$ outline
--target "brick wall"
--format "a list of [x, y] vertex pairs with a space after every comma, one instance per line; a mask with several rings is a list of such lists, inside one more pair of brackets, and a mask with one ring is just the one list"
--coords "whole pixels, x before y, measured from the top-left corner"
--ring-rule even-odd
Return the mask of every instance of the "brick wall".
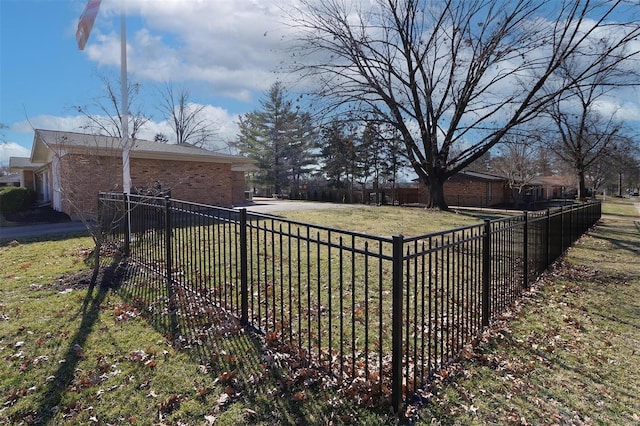
[[[444, 183], [445, 200], [449, 206], [458, 206], [488, 207], [510, 202], [507, 188], [505, 183], [471, 179], [463, 176], [455, 176]], [[420, 193], [420, 202], [426, 204], [429, 200], [429, 191], [426, 185], [420, 183], [419, 187]]]
[[444, 186], [445, 198], [449, 206], [450, 205], [470, 206], [483, 207], [492, 206], [502, 204], [507, 201], [503, 182], [498, 182], [474, 180], [466, 180], [450, 181], [446, 182]]
[[193, 202], [205, 204], [229, 207], [233, 205], [233, 197], [234, 177], [231, 168], [231, 164], [215, 163], [175, 161], [165, 161], [141, 159], [131, 159], [131, 172], [132, 186], [146, 188], [153, 187], [156, 181], [160, 182], [163, 189], [171, 189], [172, 198]]
[[72, 155], [68, 154], [61, 157], [59, 161], [60, 185], [62, 211], [75, 218], [86, 212], [91, 213], [97, 211], [97, 193], [101, 191], [122, 191], [121, 159], [108, 157], [85, 155]]
[[245, 172], [240, 172], [234, 171], [236, 172], [232, 172], [232, 178], [233, 182], [232, 189], [232, 201], [234, 205], [243, 203], [247, 201], [245, 197], [245, 191], [246, 187], [245, 182]]
[[[155, 160], [131, 158], [130, 165], [132, 188], [147, 188], [154, 187], [158, 181], [164, 190], [170, 189], [173, 198], [198, 203], [229, 207], [244, 200], [244, 172], [231, 172], [231, 164], [217, 163]], [[77, 217], [79, 211], [95, 212], [97, 205], [97, 193], [101, 191], [122, 191], [122, 169], [121, 158], [86, 155], [64, 155], [60, 161], [60, 169], [61, 184], [64, 189], [62, 199], [62, 210], [73, 217]]]

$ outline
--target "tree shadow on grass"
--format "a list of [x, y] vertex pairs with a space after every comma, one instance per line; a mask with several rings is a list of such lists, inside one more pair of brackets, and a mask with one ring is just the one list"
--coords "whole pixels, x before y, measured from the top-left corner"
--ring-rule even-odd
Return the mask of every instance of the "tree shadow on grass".
[[[122, 264], [117, 259], [102, 269], [96, 282], [88, 282], [88, 287], [81, 311], [82, 318], [77, 331], [70, 339], [69, 345], [63, 359], [49, 384], [39, 408], [39, 424], [45, 425], [50, 423], [55, 416], [65, 393], [74, 380], [74, 373], [80, 361], [86, 358], [83, 349], [86, 342], [99, 318], [102, 304], [111, 289], [119, 284], [123, 273]], [[79, 282], [84, 283], [83, 278], [78, 278]]]
[[602, 240], [607, 242], [617, 249], [624, 250], [636, 255], [640, 256], [640, 245], [638, 241], [637, 235], [640, 234], [640, 221], [633, 221], [633, 224], [638, 234], [634, 235], [633, 230], [629, 227], [622, 228], [619, 226], [611, 224], [606, 221], [601, 221], [595, 231], [590, 231], [589, 235], [595, 239]]
[[[217, 415], [224, 415], [224, 411], [236, 402], [251, 409], [244, 412], [242, 422], [251, 422], [251, 416], [256, 416], [262, 421], [275, 424], [323, 423], [320, 419], [330, 419], [334, 414], [329, 404], [320, 402], [332, 397], [318, 386], [315, 390], [310, 389], [303, 375], [291, 375], [289, 362], [295, 362], [286, 355], [287, 362], [279, 363], [277, 351], [269, 345], [261, 334], [252, 328], [242, 325], [236, 316], [212, 303], [203, 290], [193, 291], [179, 288], [174, 290], [176, 310], [172, 311], [169, 294], [164, 277], [146, 268], [129, 263], [126, 278], [119, 290], [119, 295], [143, 314], [146, 321], [172, 343], [175, 348], [186, 352], [200, 367], [201, 373], [209, 375], [221, 385], [218, 406], [211, 407], [211, 412]], [[352, 408], [341, 408], [340, 416], [356, 416], [356, 410]], [[328, 396], [304, 398], [305, 392], [311, 390], [318, 395]]]

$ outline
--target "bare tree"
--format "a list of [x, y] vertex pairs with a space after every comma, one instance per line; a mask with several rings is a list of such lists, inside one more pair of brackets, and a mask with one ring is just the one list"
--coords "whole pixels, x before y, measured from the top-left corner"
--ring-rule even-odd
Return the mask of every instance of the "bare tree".
[[[96, 282], [101, 264], [100, 258], [106, 237], [124, 221], [129, 220], [129, 214], [124, 203], [111, 203], [109, 214], [101, 214], [98, 198], [99, 191], [122, 193], [122, 158], [121, 139], [117, 137], [41, 130], [34, 130], [38, 137], [52, 152], [51, 173], [53, 184], [53, 202], [59, 206], [61, 211], [68, 212], [73, 218], [81, 221], [93, 239], [94, 247], [92, 254], [93, 269], [92, 286]], [[154, 182], [138, 179], [144, 186], [135, 188], [139, 196], [156, 196], [159, 189]], [[172, 187], [165, 184], [162, 189], [170, 191]], [[113, 204], [120, 204], [120, 207], [114, 209]]]
[[637, 174], [637, 162], [636, 153], [638, 148], [632, 137], [620, 136], [615, 138], [611, 142], [589, 166], [585, 173], [585, 184], [595, 192], [608, 181], [616, 184], [618, 197], [623, 195], [623, 179], [627, 177], [628, 188], [634, 187], [631, 183], [635, 174]]
[[498, 150], [498, 154], [491, 162], [492, 166], [498, 174], [507, 178], [508, 184], [511, 189], [517, 191], [518, 200], [521, 197], [523, 189], [530, 185], [538, 175], [538, 152], [536, 140], [526, 139], [516, 136], [507, 136], [505, 142], [499, 145]]
[[[578, 198], [586, 197], [586, 174], [590, 167], [602, 156], [606, 154], [609, 147], [615, 145], [623, 129], [623, 123], [617, 119], [618, 109], [607, 112], [598, 105], [614, 90], [625, 86], [638, 84], [637, 73], [628, 69], [618, 56], [612, 56], [594, 65], [596, 71], [590, 77], [577, 82], [576, 76], [582, 72], [581, 58], [570, 58], [556, 70], [557, 78], [568, 88], [546, 107], [546, 113], [553, 123], [555, 130], [548, 139], [551, 148], [555, 155], [574, 170], [578, 179]], [[607, 37], [603, 37], [591, 44], [591, 51], [600, 51], [608, 48], [613, 42]]]
[[197, 104], [191, 101], [191, 95], [189, 90], [185, 88], [177, 90], [167, 83], [160, 92], [161, 100], [159, 107], [162, 114], [168, 121], [175, 134], [177, 144], [190, 144], [198, 147], [202, 147], [208, 143], [217, 133], [214, 123], [206, 117], [205, 112], [206, 105]]
[[[118, 221], [125, 220], [126, 216], [124, 209], [111, 215], [108, 222], [103, 221], [104, 217], [100, 216], [96, 193], [96, 188], [106, 189], [109, 182], [114, 186], [110, 189], [117, 189], [116, 182], [121, 181], [121, 157], [117, 155], [108, 155], [109, 152], [120, 152], [120, 138], [111, 136], [106, 138], [94, 135], [84, 135], [86, 143], [80, 145], [75, 143], [66, 136], [53, 132], [35, 130], [36, 134], [51, 149], [53, 157], [52, 165], [57, 169], [59, 181], [54, 185], [55, 197], [60, 197], [60, 202], [71, 215], [82, 222], [93, 240], [94, 246], [91, 258], [93, 271], [91, 282], [91, 289], [95, 285], [101, 265], [101, 256], [103, 244], [106, 237]], [[97, 176], [92, 180], [87, 180], [86, 176]], [[98, 175], [94, 174], [95, 169], [102, 172]]]
[[[301, 6], [292, 15], [293, 26], [301, 33], [295, 52], [294, 71], [314, 80], [320, 87], [317, 94], [329, 100], [329, 109], [337, 113], [349, 109], [373, 111], [401, 133], [407, 155], [415, 172], [430, 189], [430, 207], [447, 209], [442, 187], [444, 182], [487, 152], [514, 128], [535, 118], [551, 101], [559, 96], [570, 86], [579, 85], [603, 70], [598, 66], [614, 56], [621, 64], [639, 53], [624, 51], [640, 34], [636, 10], [630, 2], [618, 1], [565, 0], [549, 4], [542, 0], [493, 0], [479, 1], [445, 0], [437, 3], [420, 0], [378, 0], [370, 3], [341, 0], [301, 0]], [[567, 61], [579, 55], [581, 66], [571, 82], [557, 81], [555, 71]], [[598, 51], [587, 51], [588, 40], [601, 37], [602, 32], [613, 34], [611, 42]], [[628, 21], [611, 23], [614, 12]]]
[[469, 171], [484, 173], [491, 173], [492, 169], [492, 160], [494, 160], [490, 150], [484, 154], [478, 158], [467, 167], [466, 170]]
[[[96, 134], [110, 136], [116, 138], [122, 138], [122, 115], [123, 117], [122, 105], [120, 101], [120, 81], [114, 82], [103, 74], [101, 74], [97, 77], [102, 81], [104, 94], [94, 100], [93, 104], [84, 106], [78, 105], [72, 107], [78, 112], [86, 117], [87, 123], [82, 128]], [[131, 78], [127, 79], [128, 87], [128, 116], [130, 121], [128, 128], [130, 132], [129, 136], [133, 141], [142, 127], [149, 121], [149, 117], [143, 112], [141, 107], [137, 103], [141, 88], [140, 84], [133, 82]]]

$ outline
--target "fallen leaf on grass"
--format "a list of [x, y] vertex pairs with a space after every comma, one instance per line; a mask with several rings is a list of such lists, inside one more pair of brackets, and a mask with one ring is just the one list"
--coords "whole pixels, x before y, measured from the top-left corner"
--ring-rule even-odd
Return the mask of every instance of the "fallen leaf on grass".
[[225, 383], [226, 383], [232, 380], [235, 376], [235, 371], [230, 371], [232, 372], [223, 372], [218, 378], [220, 382]]
[[219, 397], [217, 401], [218, 407], [222, 407], [223, 406], [230, 400], [230, 396], [226, 393], [222, 393]]
[[160, 404], [159, 410], [161, 415], [168, 414], [178, 409], [179, 409], [181, 401], [181, 395], [172, 395], [166, 399], [164, 402]]

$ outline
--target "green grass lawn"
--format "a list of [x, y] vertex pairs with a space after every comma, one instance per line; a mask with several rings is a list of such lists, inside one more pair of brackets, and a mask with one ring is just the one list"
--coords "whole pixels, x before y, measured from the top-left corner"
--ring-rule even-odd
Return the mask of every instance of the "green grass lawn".
[[415, 410], [419, 424], [531, 424], [640, 424], [640, 364], [638, 360], [640, 309], [637, 296], [640, 292], [640, 215], [629, 199], [609, 198], [603, 207], [604, 217], [600, 225], [577, 243], [555, 269], [541, 279], [517, 309], [495, 324], [483, 335], [480, 346], [464, 354], [465, 361], [454, 365], [434, 383], [427, 404]]
[[[185, 341], [173, 342], [169, 336], [162, 305], [149, 304], [142, 288], [126, 283], [119, 289], [97, 287], [91, 291], [68, 277], [89, 269], [83, 261], [93, 242], [88, 237], [0, 246], [0, 424], [311, 424], [387, 424], [395, 422], [386, 412], [356, 406], [353, 399], [324, 385], [325, 378], [303, 369], [293, 373], [294, 366], [267, 347], [263, 337], [241, 332], [234, 320], [218, 312], [213, 322], [198, 314], [183, 320], [191, 324]], [[638, 422], [640, 378], [637, 355], [640, 308], [635, 301], [640, 285], [638, 214], [627, 199], [605, 204], [607, 216], [599, 227], [568, 252], [566, 263], [540, 281], [518, 310], [493, 326], [483, 337], [480, 347], [464, 353], [466, 360], [441, 373], [421, 406], [410, 407], [408, 415], [415, 423], [470, 424], [497, 423], [628, 424]], [[414, 235], [435, 230], [427, 227], [449, 227], [475, 223], [477, 219], [463, 214], [426, 212], [420, 209], [372, 209], [365, 212], [348, 209], [321, 213], [330, 224], [363, 232]], [[308, 221], [317, 220], [306, 212], [287, 212], [287, 218]], [[185, 303], [198, 304], [186, 294], [180, 295]], [[146, 289], [157, 285], [149, 277]]]
[[389, 236], [400, 234], [407, 236], [415, 236], [464, 226], [481, 222], [482, 213], [461, 211], [457, 212], [442, 212], [420, 208], [381, 206], [367, 206], [367, 207], [336, 209], [275, 212], [275, 214], [291, 220], [334, 227], [343, 230], [354, 231], [381, 236]]

